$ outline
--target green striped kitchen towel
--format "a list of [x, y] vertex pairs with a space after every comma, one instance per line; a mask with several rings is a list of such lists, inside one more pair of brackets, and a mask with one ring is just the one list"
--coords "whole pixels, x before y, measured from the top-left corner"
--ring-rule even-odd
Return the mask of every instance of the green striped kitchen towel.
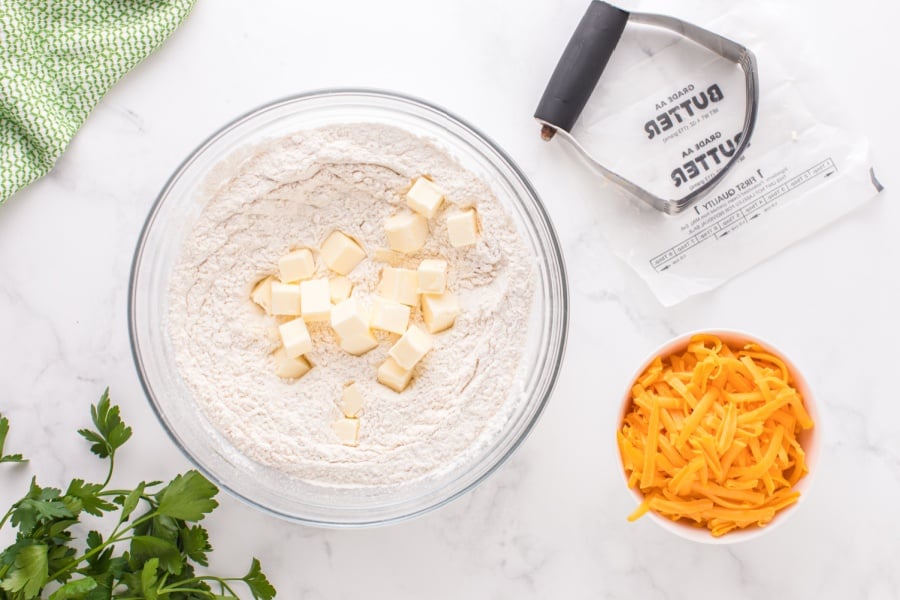
[[196, 0], [0, 0], [0, 205], [15, 192], [48, 172], [94, 107], [111, 86], [162, 43], [186, 17]]

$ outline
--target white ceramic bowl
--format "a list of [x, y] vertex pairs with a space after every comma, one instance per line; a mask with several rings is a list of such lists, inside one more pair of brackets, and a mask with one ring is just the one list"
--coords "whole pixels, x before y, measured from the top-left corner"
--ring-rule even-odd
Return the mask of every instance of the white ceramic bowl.
[[[631, 388], [633, 384], [657, 356], [665, 356], [684, 351], [692, 337], [699, 334], [715, 335], [731, 347], [754, 343], [782, 359], [790, 372], [795, 386], [803, 399], [805, 407], [815, 425], [811, 430], [802, 432], [798, 437], [806, 455], [806, 461], [809, 473], [793, 487], [801, 494], [797, 502], [777, 512], [772, 521], [765, 526], [734, 530], [720, 537], [713, 537], [708, 529], [695, 527], [690, 524], [673, 521], [650, 510], [643, 518], [648, 518], [664, 529], [687, 540], [707, 544], [733, 544], [756, 538], [780, 526], [805, 503], [809, 489], [818, 467], [821, 439], [821, 419], [812, 390], [802, 373], [784, 353], [771, 344], [753, 335], [741, 331], [716, 329], [694, 331], [683, 334], [668, 341], [651, 352], [629, 379], [623, 397], [617, 421], [617, 432], [621, 425], [627, 412], [631, 407]], [[643, 496], [639, 490], [628, 487], [624, 467], [621, 471], [627, 489], [638, 505], [643, 501]], [[622, 458], [616, 443], [616, 451], [621, 466]]]

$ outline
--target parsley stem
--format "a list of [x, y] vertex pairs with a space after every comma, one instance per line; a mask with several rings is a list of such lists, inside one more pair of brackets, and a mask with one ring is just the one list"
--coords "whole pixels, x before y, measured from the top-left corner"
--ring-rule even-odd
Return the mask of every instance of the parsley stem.
[[109, 456], [109, 462], [108, 473], [102, 485], [102, 488], [106, 488], [110, 481], [113, 473], [115, 462], [115, 452], [113, 451]]
[[235, 598], [239, 598], [238, 594], [222, 579], [218, 579], [219, 583], [225, 587]]
[[[112, 496], [126, 496], [133, 491], [131, 490], [114, 489], [116, 490], [104, 490], [97, 493], [97, 496], [101, 496], [105, 497]], [[143, 499], [150, 499], [151, 495], [145, 494], [140, 497]]]
[[10, 507], [10, 508], [0, 520], [0, 529], [2, 529], [5, 524], [12, 514], [15, 507], [18, 503], [17, 503]]
[[[205, 581], [218, 583], [222, 587], [228, 590], [234, 597], [239, 598], [236, 592], [228, 585], [227, 581], [242, 581], [242, 578], [224, 578], [213, 576], [200, 576], [181, 580], [172, 585], [184, 585], [188, 583], [201, 582]], [[199, 591], [194, 588], [189, 588], [185, 589], [168, 587], [162, 587], [158, 589], [159, 594], [183, 591], [195, 592]]]
[[139, 525], [158, 516], [157, 511], [153, 511], [132, 522], [127, 529], [134, 529]]
[[[170, 587], [172, 588], [159, 588], [157, 591], [158, 594], [167, 594], [171, 593], [182, 592], [192, 594], [196, 594], [200, 593], [209, 595], [209, 597], [214, 597], [213, 593], [208, 591], [195, 588]], [[184, 583], [183, 581], [178, 584]]]

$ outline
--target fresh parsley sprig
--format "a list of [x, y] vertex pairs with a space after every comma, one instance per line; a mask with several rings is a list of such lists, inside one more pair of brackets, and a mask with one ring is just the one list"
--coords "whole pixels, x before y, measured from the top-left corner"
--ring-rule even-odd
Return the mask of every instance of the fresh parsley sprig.
[[0, 463], [9, 462], [17, 463], [26, 462], [21, 454], [14, 454], [6, 455], [3, 449], [9, 430], [9, 421], [0, 414]]
[[[271, 600], [277, 593], [263, 573], [259, 561], [253, 557], [248, 573], [241, 577], [222, 577], [197, 573], [195, 566], [207, 566], [211, 547], [207, 530], [198, 523], [219, 505], [214, 498], [219, 489], [193, 469], [164, 484], [158, 481], [140, 482], [131, 490], [108, 488], [114, 470], [116, 453], [130, 438], [133, 432], [121, 419], [119, 407], [110, 403], [108, 389], [90, 410], [94, 429], [81, 429], [78, 433], [91, 443], [90, 451], [109, 462], [105, 482], [93, 483], [74, 478], [64, 490], [39, 486], [34, 477], [25, 496], [13, 504], [0, 520], [0, 529], [8, 523], [17, 529], [15, 542], [0, 554], [0, 600], [29, 600], [46, 597], [52, 600], [222, 600], [240, 597], [236, 590], [242, 584], [256, 600]], [[80, 551], [71, 530], [86, 514], [95, 517], [114, 516], [115, 527], [104, 537], [98, 530], [90, 530]], [[21, 454], [5, 455], [2, 449], [9, 431], [9, 421], [0, 415], [0, 462], [25, 462]]]

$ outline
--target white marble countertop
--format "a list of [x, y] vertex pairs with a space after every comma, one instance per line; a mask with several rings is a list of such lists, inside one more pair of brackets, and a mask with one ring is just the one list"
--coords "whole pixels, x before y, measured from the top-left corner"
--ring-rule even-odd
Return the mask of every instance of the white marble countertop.
[[[555, 222], [568, 259], [572, 297], [570, 344], [558, 389], [538, 426], [514, 457], [484, 485], [438, 511], [395, 527], [357, 531], [323, 530], [281, 522], [220, 494], [222, 506], [211, 519], [214, 570], [241, 571], [252, 553], [260, 558], [283, 598], [324, 599], [579, 598], [900, 598], [900, 515], [900, 407], [896, 392], [900, 241], [893, 169], [900, 158], [891, 58], [899, 5], [869, 0], [854, 3], [853, 30], [846, 31], [847, 6], [805, 0], [795, 33], [821, 48], [820, 58], [872, 143], [874, 164], [888, 190], [861, 209], [711, 293], [662, 309], [641, 281], [611, 254], [595, 226], [593, 175], [539, 138], [531, 114], [560, 51], [584, 9], [584, 0], [519, 3], [493, 1], [280, 2], [204, 1], [168, 44], [127, 77], [103, 100], [52, 173], [0, 207], [0, 409], [14, 424], [9, 444], [32, 458], [31, 467], [0, 472], [0, 500], [4, 506], [23, 490], [33, 467], [48, 485], [76, 475], [98, 475], [101, 468], [74, 431], [87, 423], [87, 408], [107, 384], [137, 434], [120, 458], [119, 482], [168, 477], [190, 466], [159, 425], [143, 395], [132, 364], [126, 326], [126, 290], [133, 248], [147, 211], [168, 175], [202, 139], [232, 117], [269, 100], [304, 90], [334, 86], [365, 86], [396, 90], [428, 98], [471, 121], [503, 145], [531, 178]], [[607, 438], [627, 376], [650, 349], [678, 332], [718, 326], [749, 330], [775, 343], [796, 359], [817, 393], [824, 414], [824, 453], [815, 486], [802, 509], [784, 526], [755, 541], [735, 546], [700, 546], [675, 538], [648, 520], [627, 524], [632, 502], [622, 489], [612, 442]]]

